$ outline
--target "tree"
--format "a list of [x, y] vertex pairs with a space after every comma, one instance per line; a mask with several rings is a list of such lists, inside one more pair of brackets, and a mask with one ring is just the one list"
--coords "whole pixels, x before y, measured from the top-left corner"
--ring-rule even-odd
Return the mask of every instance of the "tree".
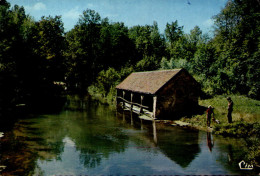
[[62, 22], [57, 18], [42, 18], [42, 21], [36, 23], [29, 15], [26, 15], [24, 8], [17, 5], [15, 5], [10, 10], [8, 4], [4, 9], [1, 4], [0, 11], [0, 22], [1, 26], [0, 35], [0, 76], [3, 84], [1, 87], [5, 95], [1, 99], [3, 98], [8, 107], [13, 106], [18, 103], [24, 103], [28, 105], [34, 105], [49, 99], [49, 98], [59, 94], [58, 93], [53, 85], [53, 81], [64, 76], [59, 71], [59, 65], [62, 65], [56, 60], [61, 60], [62, 56], [61, 51], [62, 42], [60, 43], [60, 38], [57, 37], [57, 33], [61, 31], [53, 25], [57, 21], [59, 22], [58, 27]]
[[68, 43], [68, 50], [66, 51], [68, 71], [66, 77], [67, 77], [67, 81], [71, 88], [75, 87], [82, 92], [86, 92], [87, 88], [95, 79], [98, 73], [98, 69], [100, 65], [98, 62], [101, 53], [99, 52], [101, 47], [100, 43], [100, 39], [101, 19], [100, 15], [92, 10], [88, 9], [84, 11], [77, 24], [73, 29], [66, 34], [66, 38]]
[[176, 20], [177, 21], [170, 23], [172, 24], [167, 23], [166, 26], [165, 33], [167, 48], [168, 53], [171, 58], [180, 59], [180, 57], [183, 58], [182, 56], [183, 50], [185, 50], [183, 43], [185, 43], [187, 42], [186, 39], [183, 34], [183, 26], [179, 27], [178, 25], [178, 21]]
[[167, 23], [166, 25], [165, 34], [167, 42], [169, 42], [171, 49], [173, 46], [174, 42], [178, 41], [179, 39], [183, 34], [183, 26], [179, 27], [181, 26], [178, 26], [178, 21], [176, 20], [177, 21], [170, 23], [172, 24]]
[[140, 26], [140, 25], [130, 28], [129, 32], [129, 36], [131, 40], [135, 43], [135, 46], [137, 54], [137, 59], [134, 64], [136, 63], [137, 70], [141, 71], [148, 70], [154, 70], [159, 68], [159, 63], [162, 57], [166, 55], [165, 49], [166, 49], [164, 36], [159, 33], [159, 30], [157, 22], [155, 22], [150, 26], [151, 25]]
[[259, 81], [260, 67], [259, 62], [255, 59], [259, 57], [259, 27], [260, 23], [259, 18], [259, 11], [260, 5], [258, 1], [229, 0], [226, 5], [224, 9], [222, 9], [220, 13], [214, 17], [215, 23], [215, 36], [213, 42], [220, 60], [225, 63], [225, 68], [231, 71], [233, 76], [235, 77], [231, 79], [234, 81], [235, 90], [242, 94], [250, 94], [251, 97], [259, 98]]
[[165, 49], [166, 51], [165, 39], [163, 35], [159, 33], [158, 23], [155, 20], [153, 24], [151, 27], [151, 34], [150, 34], [153, 50], [153, 56], [160, 59], [164, 56], [166, 56]]
[[41, 63], [41, 69], [45, 71], [43, 76], [45, 80], [46, 79], [52, 82], [55, 81], [63, 81], [64, 79], [64, 65], [63, 54], [65, 47], [65, 42], [63, 22], [61, 20], [61, 16], [57, 16], [53, 17], [49, 16], [50, 17], [42, 17], [40, 21], [36, 23], [32, 36], [32, 41], [31, 41], [34, 45], [32, 46], [34, 54], [38, 57], [38, 59]]
[[0, 34], [0, 75], [1, 83], [2, 95], [0, 99], [3, 100], [6, 106], [11, 106], [15, 104], [18, 100], [22, 98], [22, 94], [25, 80], [24, 63], [21, 58], [26, 52], [26, 43], [24, 39], [24, 34], [26, 26], [24, 24], [26, 17], [25, 13], [24, 8], [16, 5], [11, 9], [9, 9], [10, 5], [5, 1], [1, 1], [0, 10], [0, 27], [1, 25]]
[[114, 23], [110, 24], [107, 20], [107, 22], [102, 22], [101, 27], [101, 33], [100, 37], [101, 47], [100, 51], [102, 54], [100, 58], [99, 59], [99, 63], [104, 67], [99, 70], [103, 69], [107, 69], [108, 67], [112, 67], [118, 69], [122, 67], [122, 65], [133, 62], [135, 55], [135, 46], [133, 42], [129, 39], [128, 34], [128, 28], [122, 23], [116, 22], [118, 23]]
[[131, 40], [135, 43], [135, 47], [138, 53], [138, 60], [140, 60], [144, 57], [147, 56], [151, 56], [152, 54], [152, 45], [150, 37], [151, 33], [151, 26], [147, 25], [146, 26], [142, 26], [138, 25], [139, 26], [135, 26], [131, 28], [130, 28], [129, 32], [129, 36]]
[[10, 6], [10, 4], [5, 0], [1, 0], [0, 3], [0, 8], [9, 8]]

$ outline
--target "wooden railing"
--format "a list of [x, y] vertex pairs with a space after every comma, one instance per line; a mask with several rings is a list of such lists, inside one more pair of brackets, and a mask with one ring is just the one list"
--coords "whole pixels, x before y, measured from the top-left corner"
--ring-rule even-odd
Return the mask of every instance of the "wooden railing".
[[149, 109], [149, 107], [147, 106], [142, 105], [137, 103], [131, 102], [127, 100], [122, 97], [118, 96], [117, 98], [121, 99], [126, 102], [130, 104], [139, 106], [143, 108]]

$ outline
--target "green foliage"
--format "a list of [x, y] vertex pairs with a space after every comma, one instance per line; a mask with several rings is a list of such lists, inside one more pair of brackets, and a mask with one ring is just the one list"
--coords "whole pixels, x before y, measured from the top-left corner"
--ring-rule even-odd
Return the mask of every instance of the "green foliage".
[[90, 85], [94, 85], [95, 89], [103, 95], [113, 97], [114, 87], [130, 73], [134, 71], [142, 71], [163, 69], [186, 68], [200, 83], [204, 92], [211, 95], [222, 94], [242, 94], [260, 100], [260, 83], [259, 38], [259, 2], [253, 1], [229, 0], [220, 13], [213, 17], [215, 24], [214, 35], [211, 39], [196, 26], [186, 35], [183, 31], [183, 26], [179, 26], [177, 20], [166, 24], [164, 33], [160, 34], [157, 21], [151, 25], [126, 27], [123, 22], [110, 22], [108, 18], [102, 18], [96, 11], [88, 9], [83, 12], [74, 28], [65, 34], [62, 20], [60, 16], [52, 17], [43, 17], [38, 21], [34, 21], [30, 16], [26, 14], [24, 8], [15, 5], [11, 8], [7, 0], [2, 0], [0, 6], [0, 73], [3, 80], [8, 80], [13, 83], [5, 86], [4, 90], [12, 90], [7, 98], [11, 102], [18, 102], [12, 100], [24, 100], [37, 95], [41, 92], [45, 92], [43, 96], [53, 91], [53, 81], [65, 81], [69, 91], [85, 93]]
[[255, 137], [250, 137], [246, 139], [246, 144], [248, 149], [247, 153], [245, 157], [246, 160], [250, 161], [252, 165], [256, 166], [257, 164], [259, 167], [260, 161], [260, 140], [259, 136], [257, 137], [253, 136]]
[[116, 91], [115, 87], [124, 79], [131, 73], [133, 72], [133, 68], [131, 67], [125, 67], [118, 71], [117, 71], [113, 68], [108, 68], [107, 70], [103, 70], [98, 74], [97, 81], [88, 88], [88, 92], [95, 98], [96, 98], [105, 103], [107, 103], [111, 105], [115, 105], [115, 101]]
[[176, 20], [177, 21], [170, 23], [172, 24], [167, 23], [166, 25], [165, 34], [167, 40], [170, 44], [172, 46], [176, 40], [177, 41], [183, 34], [183, 26], [179, 27], [178, 25], [178, 21]]
[[[37, 100], [47, 100], [62, 92], [54, 86], [53, 81], [65, 81], [70, 92], [95, 94], [109, 102], [114, 102], [116, 93], [115, 86], [128, 76], [132, 71], [143, 71], [165, 69], [184, 68], [190, 72], [201, 85], [204, 92], [211, 95], [241, 94], [260, 100], [260, 49], [260, 22], [259, 13], [260, 5], [258, 1], [229, 0], [226, 5], [213, 19], [215, 24], [214, 35], [211, 39], [196, 26], [186, 35], [183, 31], [183, 26], [179, 26], [177, 20], [166, 24], [164, 34], [160, 34], [157, 22], [152, 25], [126, 27], [123, 22], [110, 22], [108, 18], [102, 19], [100, 15], [93, 10], [88, 9], [83, 12], [74, 28], [65, 34], [61, 16], [51, 17], [42, 17], [38, 22], [25, 13], [25, 9], [15, 4], [12, 8], [6, 0], [0, 0], [0, 91], [5, 93], [0, 94], [0, 107], [8, 108], [18, 103], [36, 104]], [[220, 120], [220, 125], [214, 124], [216, 133], [244, 137], [248, 135], [256, 136], [257, 140], [250, 138], [247, 142], [251, 151], [256, 150], [259, 143], [259, 118], [260, 110], [258, 101], [238, 96], [232, 96], [235, 106], [233, 115], [234, 123], [227, 125], [225, 96], [219, 96], [213, 99], [199, 101], [205, 106], [214, 105], [216, 118]], [[185, 119], [191, 123], [206, 126], [205, 115], [199, 115], [191, 119]], [[259, 152], [251, 153], [247, 158], [259, 158]]]
[[101, 19], [100, 15], [92, 10], [88, 9], [82, 13], [83, 15], [76, 26], [70, 31], [66, 35], [68, 46], [66, 53], [67, 67], [68, 70], [66, 74], [67, 80], [68, 85], [70, 90], [75, 89], [82, 92], [86, 91], [88, 86], [95, 82], [97, 78], [100, 71], [108, 69], [110, 66], [116, 69], [121, 68], [123, 64], [134, 62], [132, 60], [136, 54], [134, 45], [128, 36], [128, 28], [122, 23], [110, 23], [107, 18]]
[[214, 133], [219, 135], [236, 137], [243, 138], [247, 147], [246, 156], [245, 154], [245, 159], [254, 165], [258, 165], [260, 162], [260, 132], [260, 126], [259, 122], [257, 123], [247, 123], [243, 121], [238, 121], [231, 124], [219, 124], [215, 125]]
[[24, 32], [27, 25], [23, 25], [26, 20], [26, 16], [23, 8], [16, 5], [11, 9], [9, 11], [9, 4], [3, 3], [6, 5], [1, 5], [0, 10], [0, 24], [1, 28], [0, 33], [0, 67], [1, 91], [2, 92], [0, 99], [3, 100], [4, 104], [8, 104], [11, 103], [11, 105], [15, 104], [17, 100], [22, 98], [22, 96], [24, 89], [24, 82], [26, 78], [27, 74], [26, 75], [27, 69], [31, 67], [29, 66], [30, 59], [26, 58], [22, 60], [21, 56], [25, 56], [28, 49], [26, 45], [27, 43]]
[[[199, 100], [199, 105], [206, 107], [210, 105], [214, 108], [214, 115], [215, 119], [219, 120], [221, 124], [212, 123], [213, 127], [216, 127], [216, 131], [217, 131], [223, 127], [223, 129], [229, 129], [234, 127], [235, 128], [239, 126], [243, 127], [247, 131], [252, 131], [252, 134], [256, 134], [259, 132], [260, 110], [260, 101], [249, 98], [244, 96], [232, 95], [222, 95], [220, 96], [215, 96], [214, 98]], [[186, 121], [194, 124], [197, 125], [206, 127], [206, 123], [202, 123], [206, 120], [206, 113], [203, 114], [199, 115], [195, 115], [194, 117], [190, 119], [186, 119]], [[229, 96], [230, 96], [234, 104], [234, 109], [232, 114], [232, 118], [234, 123], [230, 124], [228, 124], [227, 117], [227, 112], [228, 103], [226, 99]]]
[[64, 30], [63, 24], [61, 20], [61, 16], [57, 16], [53, 18], [54, 17], [48, 16], [50, 17], [42, 17], [40, 21], [35, 24], [33, 31], [32, 41], [34, 45], [32, 47], [34, 54], [39, 58], [44, 75], [42, 75], [44, 78], [50, 81], [63, 81], [64, 79], [64, 74], [65, 70], [64, 66], [63, 53], [65, 49], [65, 45]]
[[67, 69], [66, 79], [69, 89], [74, 88], [79, 89], [80, 92], [85, 93], [87, 88], [90, 84], [95, 78], [98, 72], [100, 64], [98, 64], [101, 53], [99, 52], [101, 47], [100, 44], [100, 39], [101, 19], [100, 15], [93, 10], [87, 9], [83, 14], [74, 28], [66, 34], [66, 36], [68, 47], [66, 51]]
[[118, 72], [113, 68], [109, 68], [109, 69], [105, 71], [103, 70], [98, 74], [97, 81], [97, 88], [98, 86], [101, 91], [99, 92], [101, 93], [105, 96], [107, 95], [110, 90], [111, 87], [115, 87], [118, 83], [119, 85], [120, 76]]
[[161, 61], [160, 65], [162, 66], [161, 69], [169, 69], [184, 68], [189, 71], [191, 70], [191, 65], [187, 60], [183, 59], [177, 59], [171, 58], [168, 62], [164, 57]]
[[[213, 127], [213, 133], [220, 135], [227, 136], [235, 137], [243, 139], [246, 145], [247, 145], [247, 149], [245, 159], [255, 165], [260, 163], [259, 156], [260, 158], [260, 150], [259, 146], [260, 138], [260, 101], [251, 99], [247, 97], [243, 96], [233, 95], [225, 95], [227, 96], [216, 96], [214, 98], [202, 100], [199, 100], [199, 105], [206, 107], [210, 105], [214, 107], [214, 116], [220, 123], [211, 122], [211, 126]], [[207, 130], [206, 119], [206, 111], [202, 114], [195, 115], [191, 118], [183, 118], [180, 120], [190, 123], [194, 126], [200, 129]], [[227, 116], [227, 101], [225, 97], [230, 96], [234, 104], [234, 110], [232, 114], [233, 123], [228, 123]]]
[[142, 71], [153, 70], [157, 70], [159, 66], [157, 65], [159, 65], [159, 61], [153, 56], [148, 57], [147, 55], [146, 57], [145, 57], [141, 60], [137, 62], [136, 67], [136, 71]]
[[136, 53], [139, 61], [140, 59], [147, 57], [157, 57], [162, 58], [160, 57], [164, 56], [165, 48], [165, 40], [163, 36], [159, 33], [158, 25], [157, 22], [153, 22], [155, 23], [151, 26], [148, 25], [144, 26], [135, 26], [129, 29], [129, 38], [135, 43]]
[[[235, 0], [230, 0], [219, 14], [213, 17], [215, 24], [215, 35], [211, 40], [207, 35], [203, 34], [199, 27], [195, 26], [188, 34], [184, 34], [182, 26], [178, 26], [178, 21], [167, 24], [163, 35], [159, 33], [158, 25], [155, 21], [153, 25], [135, 26], [129, 29], [122, 23], [110, 23], [107, 18], [103, 19], [93, 11], [87, 10], [83, 15], [78, 25], [67, 34], [69, 46], [68, 57], [69, 68], [67, 74], [72, 75], [69, 83], [73, 84], [74, 86], [84, 84], [80, 87], [85, 88], [94, 82], [97, 82], [98, 73], [111, 67], [117, 70], [123, 67], [129, 66], [133, 67], [135, 71], [139, 71], [180, 68], [185, 68], [196, 77], [202, 86], [203, 91], [210, 95], [221, 94], [233, 94], [235, 93], [244, 94], [254, 98], [259, 99], [259, 58], [259, 30], [258, 19], [254, 25], [252, 19], [257, 19], [259, 15], [256, 10], [259, 4], [251, 2], [243, 2]], [[90, 50], [85, 47], [88, 42], [82, 39], [87, 38], [89, 39], [96, 35], [97, 38], [91, 42]], [[92, 32], [86, 32], [96, 25], [95, 34], [87, 37]], [[72, 34], [82, 28], [83, 33], [77, 34]], [[114, 86], [107, 86], [105, 93], [108, 88]], [[253, 28], [248, 27], [252, 24]]]
[[213, 44], [216, 49], [216, 53], [218, 56], [218, 61], [224, 69], [230, 70], [232, 73], [232, 81], [231, 83], [234, 90], [242, 94], [247, 94], [255, 98], [259, 99], [259, 79], [260, 67], [258, 59], [255, 56], [259, 57], [259, 23], [259, 10], [260, 6], [259, 2], [255, 1], [249, 1], [229, 0], [226, 5], [226, 6], [219, 14], [214, 17], [216, 29], [215, 32], [215, 36], [213, 40]]
[[[62, 60], [62, 48], [63, 44], [61, 40], [63, 33], [63, 27], [60, 31], [55, 25], [62, 26], [62, 23], [59, 17], [55, 18], [50, 17], [48, 18], [44, 18], [39, 22], [33, 21], [31, 17], [25, 14], [24, 8], [17, 5], [15, 5], [9, 10], [9, 5], [5, 6], [1, 5], [0, 12], [0, 22], [1, 26], [0, 35], [0, 68], [1, 90], [2, 93], [0, 99], [9, 107], [11, 107], [18, 103], [24, 103], [28, 105], [32, 105], [39, 100], [44, 101], [58, 93], [52, 81], [57, 80], [59, 74], [59, 79], [63, 78], [64, 72], [60, 73], [59, 67]], [[50, 58], [47, 56], [53, 56]]]
[[245, 123], [242, 121], [238, 121], [230, 124], [229, 123], [221, 124], [216, 124], [215, 126], [214, 133], [216, 134], [220, 134], [224, 136], [242, 137], [244, 138], [253, 134], [250, 133], [258, 129], [253, 130], [254, 124]]

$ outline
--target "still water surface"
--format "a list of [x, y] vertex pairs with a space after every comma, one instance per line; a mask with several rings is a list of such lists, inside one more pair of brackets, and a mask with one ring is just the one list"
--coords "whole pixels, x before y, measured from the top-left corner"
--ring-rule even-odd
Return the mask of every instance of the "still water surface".
[[158, 123], [154, 123], [140, 120], [127, 114], [120, 114], [110, 110], [107, 106], [91, 101], [84, 102], [76, 101], [72, 101], [59, 113], [55, 114], [29, 115], [18, 120], [9, 128], [4, 128], [0, 126], [0, 131], [4, 131], [4, 137], [0, 138], [0, 166], [7, 166], [0, 173], [4, 175], [162, 175], [213, 174], [217, 175], [232, 174], [249, 174], [239, 170], [238, 164], [243, 158], [243, 146], [241, 141], [237, 139], [225, 138], [200, 131], [180, 128]]

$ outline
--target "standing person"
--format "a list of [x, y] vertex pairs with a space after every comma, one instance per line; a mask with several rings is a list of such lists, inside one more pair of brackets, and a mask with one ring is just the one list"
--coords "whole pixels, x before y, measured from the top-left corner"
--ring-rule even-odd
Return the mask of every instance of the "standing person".
[[207, 114], [207, 126], [210, 127], [211, 119], [211, 114], [214, 120], [214, 116], [213, 107], [210, 105], [209, 104], [207, 111], [206, 110]]
[[232, 123], [232, 118], [233, 104], [233, 100], [232, 102], [231, 97], [227, 97], [228, 105], [228, 112], [227, 116], [229, 124], [230, 123]]

